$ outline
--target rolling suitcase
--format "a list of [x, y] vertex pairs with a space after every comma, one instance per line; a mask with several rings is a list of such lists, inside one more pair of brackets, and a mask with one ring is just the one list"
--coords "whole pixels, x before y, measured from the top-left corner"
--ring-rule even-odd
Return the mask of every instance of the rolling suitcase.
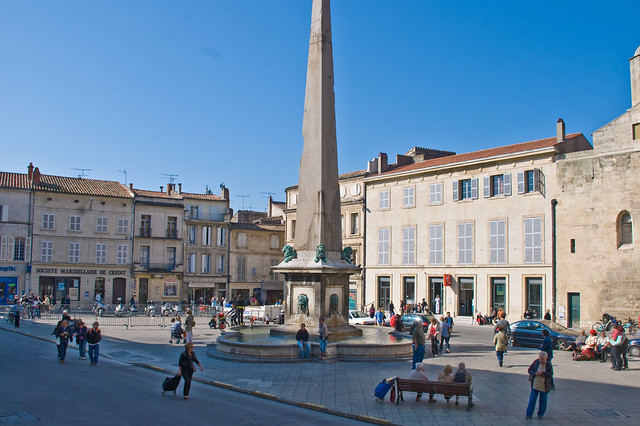
[[176, 375], [172, 377], [166, 377], [163, 383], [162, 384], [162, 392], [163, 396], [166, 392], [174, 391], [174, 395], [181, 379], [181, 375]]

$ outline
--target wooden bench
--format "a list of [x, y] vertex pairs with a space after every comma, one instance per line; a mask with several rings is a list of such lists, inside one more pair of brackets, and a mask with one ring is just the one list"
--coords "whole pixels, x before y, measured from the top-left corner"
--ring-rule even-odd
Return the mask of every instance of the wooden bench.
[[427, 394], [441, 394], [447, 397], [456, 396], [456, 404], [458, 404], [457, 397], [462, 396], [468, 397], [467, 412], [473, 404], [472, 399], [473, 392], [471, 384], [467, 383], [453, 383], [425, 381], [397, 378], [394, 383], [395, 395], [395, 403], [398, 404], [402, 398], [402, 394], [404, 391], [409, 392], [417, 392]]

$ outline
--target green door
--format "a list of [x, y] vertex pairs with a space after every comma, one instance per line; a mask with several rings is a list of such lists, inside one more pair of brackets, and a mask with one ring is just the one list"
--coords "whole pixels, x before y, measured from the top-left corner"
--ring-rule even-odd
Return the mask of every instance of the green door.
[[568, 293], [568, 304], [569, 310], [568, 325], [571, 328], [580, 328], [580, 293]]

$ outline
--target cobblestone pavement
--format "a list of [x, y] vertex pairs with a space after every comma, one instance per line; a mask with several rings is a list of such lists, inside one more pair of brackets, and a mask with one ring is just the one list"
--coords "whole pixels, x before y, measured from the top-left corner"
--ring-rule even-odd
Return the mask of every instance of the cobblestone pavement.
[[[502, 368], [498, 366], [492, 344], [492, 328], [458, 324], [451, 342], [451, 353], [425, 359], [425, 373], [433, 380], [444, 365], [465, 362], [473, 377], [475, 405], [467, 412], [465, 404], [446, 403], [441, 395], [436, 397], [438, 403], [415, 402], [412, 394], [407, 394], [404, 402], [397, 406], [388, 401], [375, 402], [373, 396], [374, 387], [384, 378], [394, 376], [406, 377], [410, 370], [410, 362], [322, 362], [315, 360], [307, 362], [271, 364], [222, 361], [206, 356], [206, 345], [215, 341], [219, 332], [200, 326], [194, 329], [196, 352], [205, 369], [202, 374], [199, 370], [194, 377], [222, 382], [248, 390], [264, 392], [297, 402], [302, 401], [351, 414], [369, 416], [399, 424], [522, 424], [530, 390], [526, 368], [538, 356], [535, 348], [510, 348]], [[611, 371], [609, 363], [589, 362], [573, 362], [569, 352], [555, 352], [554, 362], [556, 390], [551, 392], [545, 419], [531, 422], [550, 424], [640, 424], [640, 358], [629, 359], [629, 371]], [[183, 345], [168, 344], [169, 331], [158, 327], [138, 327], [131, 329], [113, 326], [102, 327], [104, 338], [100, 352], [118, 361], [138, 363], [177, 371], [177, 361]], [[50, 340], [51, 325], [26, 322], [17, 330], [3, 321], [0, 328]], [[70, 362], [88, 362], [69, 357]], [[54, 358], [56, 351], [52, 344], [51, 353]]]

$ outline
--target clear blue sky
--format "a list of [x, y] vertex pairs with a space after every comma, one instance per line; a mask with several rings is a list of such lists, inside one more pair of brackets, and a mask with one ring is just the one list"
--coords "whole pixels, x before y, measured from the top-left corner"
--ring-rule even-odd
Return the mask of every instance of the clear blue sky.
[[[177, 174], [185, 192], [203, 192], [206, 184], [218, 193], [221, 181], [231, 190], [233, 209], [241, 209], [244, 195], [244, 207], [264, 211], [267, 191], [283, 201], [286, 186], [297, 184], [302, 141], [301, 133], [312, 0], [40, 0], [0, 0], [0, 170], [23, 172], [31, 160], [43, 173], [74, 176], [74, 168], [91, 168], [90, 178], [124, 181], [123, 168], [137, 188], [156, 189], [167, 182], [162, 173]], [[591, 140], [591, 133], [631, 107], [628, 60], [640, 44], [640, 1], [524, 1], [332, 0], [332, 12], [339, 167], [341, 173], [367, 168], [365, 163], [382, 151], [394, 156], [416, 146], [465, 152], [554, 136], [556, 119], [564, 118], [568, 132], [582, 132]]]

